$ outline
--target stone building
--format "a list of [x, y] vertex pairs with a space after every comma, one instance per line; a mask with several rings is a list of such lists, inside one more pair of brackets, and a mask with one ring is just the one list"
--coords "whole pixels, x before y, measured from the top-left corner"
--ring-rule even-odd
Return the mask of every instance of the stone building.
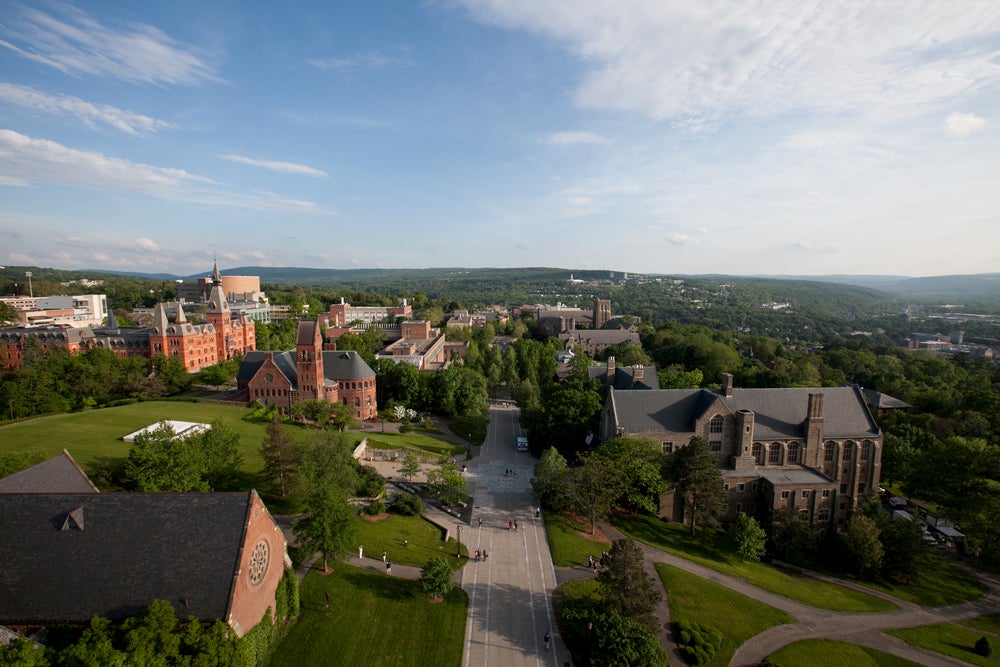
[[[660, 441], [666, 454], [688, 444], [695, 435], [704, 439], [718, 459], [728, 496], [727, 520], [744, 511], [763, 519], [770, 510], [795, 511], [818, 530], [836, 526], [846, 520], [864, 494], [879, 486], [883, 436], [858, 387], [789, 388], [773, 389], [734, 389], [731, 375], [724, 374], [722, 389], [610, 391], [602, 416], [600, 438], [605, 441], [621, 435], [646, 436]], [[675, 520], [683, 520], [682, 500], [668, 495], [661, 499], [661, 516]]]

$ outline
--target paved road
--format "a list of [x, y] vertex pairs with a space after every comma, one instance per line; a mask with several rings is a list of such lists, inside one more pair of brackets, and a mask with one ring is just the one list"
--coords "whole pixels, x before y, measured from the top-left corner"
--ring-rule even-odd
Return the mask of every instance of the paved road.
[[[536, 517], [529, 481], [536, 461], [529, 454], [516, 452], [513, 438], [521, 434], [517, 409], [493, 405], [486, 439], [477, 457], [469, 462], [470, 491], [474, 498], [473, 521], [463, 540], [472, 554], [478, 549], [488, 552], [488, 558], [468, 564], [463, 570], [461, 585], [469, 596], [469, 609], [462, 665], [466, 667], [491, 666], [551, 665], [560, 666], [570, 661], [569, 653], [558, 637], [551, 599], [556, 580], [542, 519]], [[543, 639], [548, 632], [552, 639], [550, 647], [546, 650]], [[517, 522], [517, 531], [507, 527]]]

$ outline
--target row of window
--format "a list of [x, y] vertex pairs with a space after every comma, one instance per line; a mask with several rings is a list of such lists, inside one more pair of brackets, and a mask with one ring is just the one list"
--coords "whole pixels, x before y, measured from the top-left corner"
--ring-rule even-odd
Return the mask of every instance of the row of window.
[[[827, 522], [830, 518], [830, 510], [827, 508], [821, 508], [817, 511], [816, 518], [818, 522]], [[801, 518], [808, 523], [810, 511], [804, 508], [799, 511], [799, 513]], [[736, 503], [736, 513], [743, 513], [743, 503]], [[756, 503], [751, 503], [749, 509], [750, 513], [753, 514], [756, 512]]]

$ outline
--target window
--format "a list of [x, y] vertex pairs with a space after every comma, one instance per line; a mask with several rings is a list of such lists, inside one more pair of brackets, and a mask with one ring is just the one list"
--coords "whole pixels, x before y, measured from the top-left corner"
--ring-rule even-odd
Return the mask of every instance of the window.
[[722, 451], [722, 447], [724, 424], [724, 418], [720, 415], [716, 415], [711, 419], [709, 427], [709, 440], [710, 450], [714, 452], [718, 452]]
[[858, 491], [859, 495], [864, 493], [865, 492], [867, 487], [865, 483], [859, 483], [858, 487]]
[[745, 485], [746, 484], [742, 483], [738, 485], [738, 491], [742, 491], [741, 492], [745, 490]]
[[673, 452], [673, 441], [662, 442], [662, 447], [663, 453], [669, 454]]
[[802, 499], [808, 499], [810, 496], [810, 490], [802, 490], [801, 495]]
[[752, 445], [752, 454], [756, 461], [756, 465], [763, 465], [765, 461], [764, 462], [763, 444], [757, 442]]
[[860, 453], [860, 461], [869, 461], [871, 457], [872, 449], [872, 443], [869, 441], [865, 441], [862, 445]]
[[751, 485], [751, 491], [752, 491], [756, 492], [758, 489], [758, 484], [757, 482], [753, 482]]
[[784, 499], [788, 499], [790, 496], [790, 491], [786, 490], [782, 490], [784, 491], [781, 491], [781, 498]]
[[827, 442], [824, 446], [824, 461], [834, 461], [836, 456], [836, 444], [833, 442]]
[[846, 484], [841, 484], [840, 489], [840, 493], [845, 494], [847, 493], [848, 485]]
[[843, 453], [843, 460], [848, 461], [852, 460], [853, 456], [854, 443], [849, 441], [844, 444]]
[[822, 490], [822, 497], [824, 498], [828, 498], [830, 495], [830, 491], [829, 489], [826, 489]]
[[768, 464], [780, 464], [781, 462], [782, 446], [778, 443], [774, 443], [769, 447]]
[[724, 486], [724, 490], [728, 491], [730, 488], [730, 487], [729, 483], [724, 483], [723, 488]]
[[825, 522], [829, 520], [830, 516], [828, 508], [823, 508], [817, 511], [817, 520], [821, 522]]
[[799, 443], [792, 443], [788, 445], [787, 456], [787, 463], [791, 464], [799, 462], [799, 457], [800, 447]]

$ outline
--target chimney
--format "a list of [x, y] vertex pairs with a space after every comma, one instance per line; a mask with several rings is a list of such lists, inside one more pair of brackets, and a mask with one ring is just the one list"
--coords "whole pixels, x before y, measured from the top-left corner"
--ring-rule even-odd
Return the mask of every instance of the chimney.
[[633, 378], [633, 385], [638, 385], [643, 381], [644, 377], [644, 367], [641, 365], [634, 365], [632, 374]]
[[729, 373], [722, 373], [722, 392], [725, 397], [732, 397], [734, 389], [733, 384], [733, 375]]
[[810, 393], [808, 401], [808, 420], [823, 420], [823, 394], [814, 394]]

